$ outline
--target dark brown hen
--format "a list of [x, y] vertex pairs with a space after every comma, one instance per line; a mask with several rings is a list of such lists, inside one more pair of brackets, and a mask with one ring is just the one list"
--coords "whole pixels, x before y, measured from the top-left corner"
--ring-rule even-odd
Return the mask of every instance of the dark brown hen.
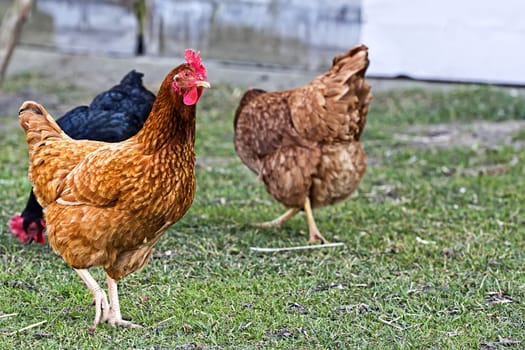
[[272, 221], [258, 224], [262, 226], [279, 226], [303, 208], [306, 212], [309, 226], [310, 241], [327, 242], [317, 229], [311, 208], [326, 206], [346, 199], [358, 186], [366, 171], [366, 155], [359, 139], [365, 126], [369, 103], [372, 97], [370, 85], [365, 81], [365, 73], [369, 64], [367, 46], [359, 45], [333, 59], [332, 68], [306, 85], [292, 90], [271, 92], [254, 89], [245, 93], [236, 111], [234, 123], [234, 142], [236, 152], [245, 165], [258, 175], [271, 195], [289, 209], [284, 215]]

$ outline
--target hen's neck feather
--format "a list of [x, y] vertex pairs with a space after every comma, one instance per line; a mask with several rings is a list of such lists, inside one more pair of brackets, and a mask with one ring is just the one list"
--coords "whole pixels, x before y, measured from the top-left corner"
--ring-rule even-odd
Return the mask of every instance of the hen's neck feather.
[[194, 144], [196, 105], [188, 106], [183, 103], [183, 96], [178, 93], [172, 88], [171, 83], [173, 74], [169, 74], [165, 79], [159, 90], [151, 111], [141, 131], [136, 135], [136, 139], [145, 146], [145, 149], [153, 153], [166, 145], [181, 144]]

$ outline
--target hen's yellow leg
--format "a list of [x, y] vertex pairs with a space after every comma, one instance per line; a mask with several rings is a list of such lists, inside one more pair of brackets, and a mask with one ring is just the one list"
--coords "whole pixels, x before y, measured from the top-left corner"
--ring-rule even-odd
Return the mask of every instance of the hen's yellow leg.
[[118, 295], [117, 282], [108, 275], [107, 274], [106, 281], [107, 279], [109, 297], [110, 299], [110, 312], [107, 320], [109, 324], [114, 327], [117, 325], [133, 328], [141, 328], [141, 326], [128, 321], [122, 319], [120, 308], [119, 299]]
[[282, 215], [274, 220], [266, 222], [259, 223], [255, 223], [252, 225], [259, 227], [266, 227], [264, 228], [271, 227], [278, 227], [280, 226], [294, 216], [299, 210], [300, 209], [295, 208], [291, 208], [293, 209], [290, 209]]
[[86, 269], [74, 269], [76, 271], [93, 294], [95, 305], [95, 313], [94, 326], [108, 319], [109, 309], [110, 308], [106, 294], [91, 275]]
[[323, 244], [325, 244], [329, 242], [322, 236], [317, 227], [314, 219], [313, 214], [311, 207], [310, 201], [308, 197], [306, 197], [304, 205], [304, 209], [307, 216], [307, 218], [309, 229], [309, 233], [310, 243], [314, 243], [318, 241], [319, 241]]

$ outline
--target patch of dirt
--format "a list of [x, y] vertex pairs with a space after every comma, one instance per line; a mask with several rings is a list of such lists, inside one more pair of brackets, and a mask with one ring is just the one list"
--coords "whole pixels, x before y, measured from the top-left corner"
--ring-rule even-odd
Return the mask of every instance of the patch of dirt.
[[418, 125], [407, 129], [406, 133], [400, 133], [394, 134], [394, 139], [421, 147], [450, 147], [463, 146], [470, 147], [474, 146], [491, 147], [500, 144], [516, 144], [517, 142], [513, 139], [515, 135], [521, 131], [525, 130], [525, 120], [512, 120], [508, 121], [497, 122], [483, 121], [474, 121], [467, 124], [454, 123], [429, 125]]
[[300, 336], [304, 336], [308, 339], [308, 336], [304, 327], [300, 328], [294, 329], [282, 328], [275, 330], [266, 330], [265, 333], [266, 336], [274, 338], [281, 340], [288, 338], [297, 338]]

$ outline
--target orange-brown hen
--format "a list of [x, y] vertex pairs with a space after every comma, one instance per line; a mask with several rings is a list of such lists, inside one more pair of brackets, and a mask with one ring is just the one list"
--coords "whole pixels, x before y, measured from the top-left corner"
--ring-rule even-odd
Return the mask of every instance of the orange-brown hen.
[[254, 89], [245, 93], [236, 111], [234, 123], [234, 139], [235, 149], [242, 162], [264, 182], [266, 190], [277, 200], [290, 209], [283, 215], [273, 221], [257, 224], [265, 227], [281, 225], [302, 209], [306, 212], [309, 228], [310, 242], [327, 242], [316, 227], [311, 208], [326, 206], [346, 199], [358, 186], [366, 171], [366, 155], [359, 139], [366, 122], [366, 117], [371, 96], [371, 87], [365, 80], [365, 73], [369, 63], [366, 45], [359, 45], [333, 59], [332, 68], [306, 85], [292, 90], [272, 92]]
[[[205, 87], [209, 87], [204, 66], [200, 63], [200, 55], [190, 50], [186, 50], [186, 62], [173, 69], [165, 78], [160, 87], [151, 112], [143, 128], [133, 137], [123, 142], [113, 144], [86, 140], [74, 140], [66, 135], [42, 106], [32, 101], [25, 101], [19, 111], [21, 125], [26, 132], [30, 158], [29, 175], [39, 202], [44, 207], [49, 241], [52, 247], [81, 277], [93, 294], [96, 307], [94, 325], [105, 321], [114, 326], [119, 325], [132, 327], [138, 326], [122, 319], [117, 290], [117, 282], [123, 277], [142, 267], [149, 261], [154, 245], [168, 227], [180, 219], [192, 204], [195, 191], [195, 160], [194, 151], [196, 104]], [[106, 271], [109, 299], [87, 270], [92, 267], [102, 267]]]

